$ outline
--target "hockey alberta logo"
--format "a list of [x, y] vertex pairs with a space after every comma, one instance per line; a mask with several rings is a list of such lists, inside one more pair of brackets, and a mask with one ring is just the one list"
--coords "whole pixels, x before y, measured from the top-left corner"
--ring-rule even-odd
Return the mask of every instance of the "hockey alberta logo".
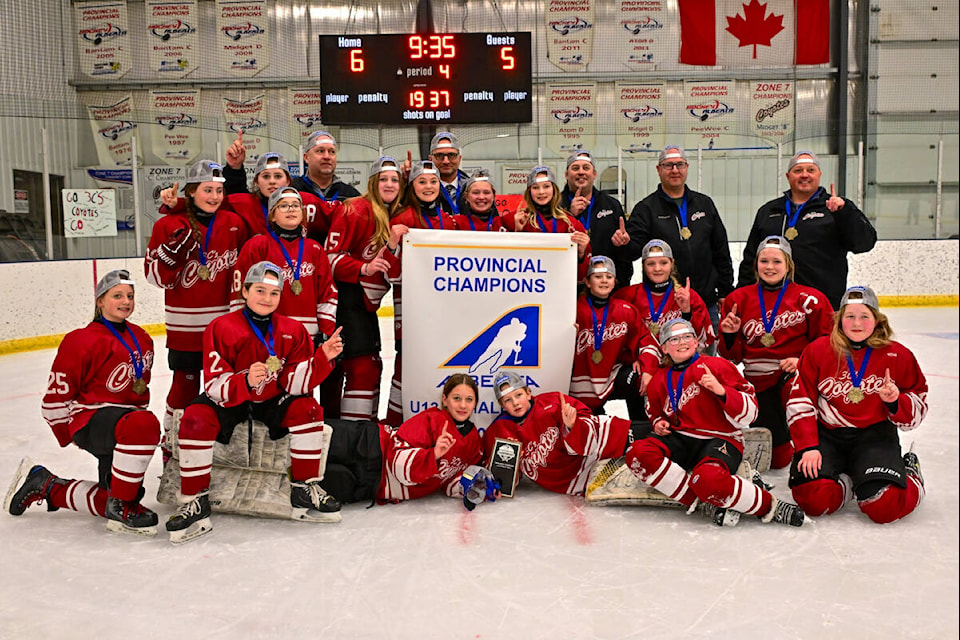
[[441, 366], [445, 368], [466, 367], [469, 373], [476, 376], [493, 375], [503, 367], [518, 368], [539, 368], [541, 364], [540, 342], [541, 322], [541, 305], [529, 305], [510, 310], [502, 315], [471, 339]]

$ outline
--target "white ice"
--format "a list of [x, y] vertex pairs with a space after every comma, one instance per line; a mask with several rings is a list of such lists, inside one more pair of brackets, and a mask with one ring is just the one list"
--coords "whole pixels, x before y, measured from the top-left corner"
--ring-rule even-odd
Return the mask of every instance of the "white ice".
[[[734, 529], [716, 529], [701, 518], [662, 508], [599, 508], [522, 483], [516, 498], [485, 504], [468, 514], [459, 501], [438, 496], [394, 506], [347, 505], [342, 524], [321, 525], [215, 514], [213, 534], [176, 548], [163, 533], [150, 540], [108, 533], [102, 520], [64, 510], [52, 514], [35, 505], [19, 518], [0, 513], [0, 638], [243, 638], [430, 639], [753, 638], [958, 638], [958, 308], [889, 309], [897, 337], [916, 353], [929, 383], [930, 412], [921, 428], [901, 436], [905, 447], [915, 443], [929, 493], [917, 511], [902, 521], [884, 526], [872, 524], [853, 506], [795, 529], [744, 518]], [[96, 460], [76, 447], [61, 450], [38, 412], [54, 350], [0, 356], [0, 490], [4, 490], [22, 457], [28, 455], [60, 476], [96, 479]], [[156, 456], [148, 472], [146, 504], [165, 520], [172, 508], [155, 502], [161, 460]], [[152, 408], [159, 412], [170, 377], [161, 356], [154, 374]], [[779, 497], [789, 497], [785, 471], [768, 473]]]

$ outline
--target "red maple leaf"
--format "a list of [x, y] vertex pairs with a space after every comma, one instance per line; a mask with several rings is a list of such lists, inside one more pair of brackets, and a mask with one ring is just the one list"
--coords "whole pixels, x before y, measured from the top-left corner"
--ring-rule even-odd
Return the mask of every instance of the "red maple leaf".
[[775, 15], [771, 13], [768, 18], [766, 14], [767, 4], [762, 4], [757, 0], [751, 0], [749, 4], [743, 4], [744, 18], [737, 14], [734, 18], [726, 17], [728, 24], [726, 31], [730, 32], [734, 37], [738, 38], [740, 47], [753, 45], [753, 59], [757, 58], [757, 45], [771, 46], [771, 39], [784, 29], [783, 22], [783, 15]]

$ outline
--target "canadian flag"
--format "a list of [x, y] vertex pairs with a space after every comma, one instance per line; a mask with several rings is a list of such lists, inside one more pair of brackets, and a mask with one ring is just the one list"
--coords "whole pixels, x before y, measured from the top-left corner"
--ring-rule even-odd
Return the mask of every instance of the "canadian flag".
[[694, 65], [737, 67], [762, 66], [766, 68], [829, 63], [830, 24], [829, 0], [679, 0], [680, 23], [681, 27], [680, 63]]

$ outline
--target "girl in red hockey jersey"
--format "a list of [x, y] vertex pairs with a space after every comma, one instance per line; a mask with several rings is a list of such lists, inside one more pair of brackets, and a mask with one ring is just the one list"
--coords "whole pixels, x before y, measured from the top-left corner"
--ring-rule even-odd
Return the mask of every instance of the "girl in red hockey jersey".
[[[667, 366], [659, 370], [647, 387], [647, 410], [653, 425], [654, 434], [633, 444], [626, 453], [626, 463], [636, 476], [662, 493], [694, 510], [698, 501], [719, 509], [758, 516], [763, 520], [801, 526], [804, 518], [797, 506], [779, 500], [763, 488], [735, 474], [742, 460], [743, 448], [743, 431], [756, 417], [757, 405], [753, 387], [728, 360], [697, 353], [696, 333], [691, 323], [680, 318], [666, 323], [658, 336]], [[739, 518], [725, 520], [714, 515], [714, 522], [732, 524]]]
[[341, 352], [342, 342], [338, 331], [317, 350], [302, 324], [276, 313], [281, 295], [281, 268], [266, 261], [254, 264], [245, 275], [243, 290], [244, 308], [215, 319], [203, 333], [205, 391], [185, 409], [178, 434], [181, 486], [179, 510], [165, 523], [173, 543], [185, 542], [211, 531], [209, 490], [214, 441], [228, 442], [237, 424], [248, 419], [259, 420], [267, 426], [274, 440], [290, 434], [290, 482], [291, 518], [321, 522], [339, 522], [339, 503], [320, 488], [322, 448], [323, 412], [309, 392], [331, 371], [330, 361]]
[[490, 231], [502, 231], [502, 226], [498, 210], [495, 205], [496, 191], [488, 173], [484, 170], [478, 170], [464, 183], [463, 192], [459, 213], [453, 216], [454, 222], [459, 230]]
[[141, 505], [143, 477], [160, 439], [160, 424], [148, 409], [150, 397], [148, 388], [154, 356], [152, 338], [138, 326], [127, 321], [135, 308], [134, 285], [127, 270], [115, 270], [106, 274], [97, 284], [94, 320], [85, 327], [68, 333], [60, 344], [49, 377], [47, 389], [43, 399], [42, 413], [62, 448], [72, 443], [94, 455], [99, 460], [99, 481], [68, 480], [55, 476], [45, 468], [24, 458], [6, 495], [5, 509], [17, 517], [32, 503], [46, 501], [48, 511], [66, 508], [107, 518], [107, 529], [120, 532], [147, 535], [156, 535], [157, 515]]
[[231, 309], [242, 309], [243, 301], [240, 292], [242, 278], [253, 264], [265, 260], [282, 266], [283, 294], [277, 312], [302, 323], [313, 338], [320, 342], [332, 335], [336, 327], [337, 291], [333, 281], [329, 259], [321, 246], [314, 240], [306, 237], [306, 224], [300, 191], [286, 185], [274, 190], [268, 201], [269, 219], [268, 233], [250, 239], [241, 250], [233, 278], [235, 291]]
[[325, 247], [330, 260], [338, 292], [337, 324], [342, 327], [345, 348], [340, 362], [342, 373], [334, 372], [335, 379], [332, 383], [339, 389], [341, 380], [345, 380], [340, 416], [344, 420], [376, 420], [379, 403], [379, 391], [382, 372], [380, 328], [376, 312], [389, 288], [385, 273], [390, 266], [383, 254], [399, 250], [399, 235], [391, 231], [391, 220], [401, 208], [403, 188], [399, 164], [393, 157], [383, 156], [371, 164], [366, 192], [362, 196], [348, 200], [343, 210], [334, 217]]
[[[457, 226], [453, 219], [442, 206], [444, 201], [441, 195], [443, 191], [438, 170], [432, 161], [418, 161], [413, 164], [408, 180], [408, 187], [404, 198], [405, 206], [391, 221], [393, 233], [400, 237], [412, 228], [425, 229], [456, 230]], [[387, 414], [384, 421], [393, 426], [398, 426], [403, 419], [402, 390], [402, 292], [399, 251], [384, 254], [390, 265], [388, 276], [393, 286], [394, 314], [394, 328], [396, 355]]]
[[234, 212], [221, 208], [224, 203], [222, 165], [202, 159], [190, 167], [184, 191], [186, 202], [182, 212], [169, 214], [166, 205], [160, 209], [164, 214], [154, 225], [144, 264], [144, 268], [148, 282], [165, 290], [166, 340], [169, 366], [173, 374], [173, 380], [167, 396], [163, 423], [165, 434], [174, 426], [180, 413], [199, 393], [202, 364], [202, 337], [204, 329], [212, 320], [228, 311], [232, 285], [232, 278], [240, 248], [248, 237], [247, 226]]
[[610, 298], [616, 282], [616, 269], [612, 260], [605, 256], [592, 256], [587, 270], [586, 291], [578, 298], [576, 317], [577, 333], [569, 395], [579, 400], [596, 413], [603, 413], [603, 407], [608, 399], [625, 398], [631, 420], [646, 420], [642, 395], [648, 381], [659, 367], [659, 350], [635, 307], [622, 300]]
[[788, 466], [794, 454], [786, 421], [785, 406], [800, 354], [811, 341], [830, 332], [833, 322], [833, 310], [825, 295], [818, 290], [793, 283], [794, 266], [790, 244], [784, 237], [770, 236], [762, 241], [756, 251], [755, 272], [757, 283], [736, 289], [725, 298], [721, 313], [719, 354], [735, 363], [744, 363], [744, 377], [754, 385], [759, 405], [758, 416], [753, 426], [771, 430], [773, 446], [771, 468], [778, 469]]
[[631, 303], [639, 312], [642, 320], [655, 338], [664, 324], [671, 319], [682, 318], [691, 322], [698, 336], [699, 350], [706, 350], [716, 340], [707, 308], [701, 297], [691, 287], [688, 279], [684, 287], [679, 281], [671, 247], [664, 240], [652, 239], [644, 246], [642, 253], [643, 283], [625, 286], [614, 293], [613, 297]]
[[380, 504], [396, 502], [425, 496], [440, 490], [450, 497], [463, 497], [460, 478], [467, 466], [480, 464], [483, 454], [483, 438], [471, 421], [479, 394], [476, 382], [467, 374], [458, 373], [449, 377], [442, 390], [440, 408], [433, 407], [414, 415], [394, 431], [383, 424], [380, 428], [380, 439], [383, 456], [383, 470], [376, 500]]
[[870, 288], [857, 286], [845, 290], [831, 333], [812, 342], [802, 353], [787, 405], [787, 415], [796, 452], [790, 475], [790, 485], [797, 502], [811, 515], [826, 515], [838, 510], [855, 495], [860, 510], [876, 523], [889, 523], [910, 514], [926, 494], [917, 456], [911, 450], [902, 455], [897, 430], [908, 431], [917, 427], [927, 413], [927, 383], [912, 352], [891, 338], [893, 334], [886, 316], [880, 312], [877, 297]]
[[572, 242], [577, 245], [579, 262], [578, 267], [578, 281], [586, 277], [586, 269], [590, 252], [590, 239], [582, 224], [560, 206], [561, 192], [557, 185], [553, 170], [545, 166], [536, 166], [528, 174], [523, 203], [518, 211], [505, 213], [501, 217], [502, 224], [507, 230], [521, 232], [558, 233], [570, 233]]

